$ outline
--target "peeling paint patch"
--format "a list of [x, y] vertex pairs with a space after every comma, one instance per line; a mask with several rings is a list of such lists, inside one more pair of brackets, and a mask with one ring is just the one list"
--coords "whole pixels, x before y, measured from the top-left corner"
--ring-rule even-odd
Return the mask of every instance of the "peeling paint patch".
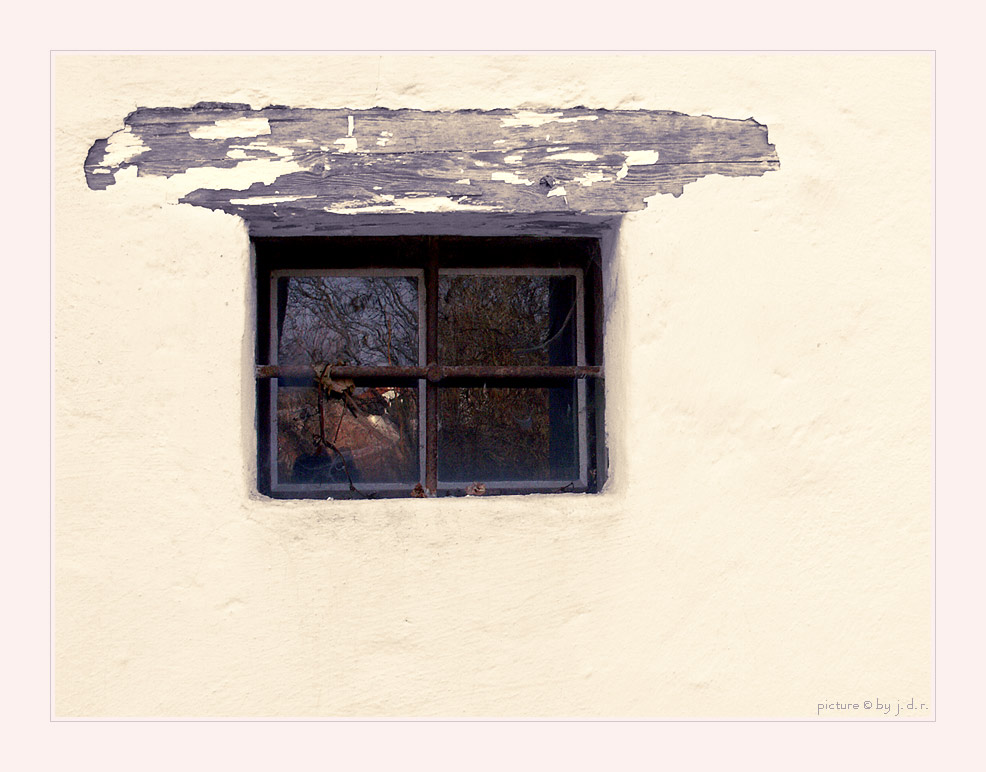
[[311, 199], [316, 198], [316, 195], [291, 195], [244, 198], [234, 198], [230, 199], [230, 203], [236, 205], [247, 205], [251, 206], [284, 203], [305, 199]]
[[562, 118], [556, 122], [563, 123], [572, 123], [580, 121], [593, 121], [597, 120], [599, 116], [595, 115], [587, 115], [583, 116], [578, 116]]
[[491, 175], [491, 180], [496, 181], [502, 181], [510, 184], [523, 185], [529, 186], [533, 185], [533, 181], [519, 177], [515, 172], [493, 172]]
[[564, 153], [551, 154], [548, 159], [553, 160], [569, 160], [581, 162], [589, 162], [598, 160], [600, 156], [594, 153], [588, 152], [578, 152]]
[[605, 181], [607, 178], [603, 173], [597, 172], [589, 172], [574, 179], [573, 182], [576, 182], [585, 187], [590, 187], [593, 183]]
[[521, 163], [523, 159], [521, 155], [510, 155], [512, 156], [507, 156], [503, 159], [505, 163], [512, 164], [517, 164]]
[[223, 139], [269, 135], [271, 131], [269, 121], [265, 118], [259, 118], [239, 117], [241, 118], [222, 119], [216, 120], [213, 125], [209, 125], [198, 127], [189, 131], [189, 136], [196, 139]]
[[457, 181], [456, 179], [455, 184], [464, 184], [468, 185], [471, 184], [471, 180], [467, 178], [463, 178], [458, 180]]
[[337, 145], [342, 145], [340, 152], [347, 153], [357, 152], [358, 141], [356, 138], [348, 137], [338, 139], [333, 143]]
[[266, 152], [279, 157], [285, 158], [293, 156], [295, 153], [292, 149], [267, 144], [266, 140], [258, 140], [245, 145], [230, 145], [226, 155], [232, 158], [245, 158], [252, 157], [242, 151], [250, 150]]
[[322, 208], [325, 212], [335, 214], [359, 214], [392, 213], [397, 211], [417, 213], [460, 212], [486, 212], [496, 210], [495, 206], [462, 203], [462, 198], [455, 200], [450, 197], [442, 196], [407, 196], [399, 198], [393, 195], [378, 196], [377, 201], [382, 201], [387, 203], [369, 203], [361, 205], [354, 201], [347, 202], [346, 206], [327, 206]]
[[591, 115], [564, 117], [562, 112], [541, 113], [534, 111], [519, 111], [510, 116], [501, 118], [501, 122], [504, 127], [525, 127], [536, 128], [551, 122], [566, 123], [574, 123], [580, 121], [593, 121], [598, 119], [598, 115]]
[[547, 195], [548, 197], [559, 196], [563, 196], [567, 195], [565, 188], [561, 186], [557, 186], [548, 191]]
[[562, 112], [542, 113], [531, 111], [519, 111], [510, 116], [501, 117], [501, 125], [504, 127], [531, 127], [535, 128], [551, 122], [555, 121], [562, 116]]
[[642, 165], [648, 165], [655, 164], [659, 159], [659, 151], [655, 150], [635, 150], [633, 151], [624, 151], [626, 160], [625, 164], [629, 166]]
[[324, 212], [332, 214], [344, 214], [348, 215], [365, 214], [393, 213], [396, 208], [392, 205], [367, 205], [365, 206], [350, 207], [344, 206], [326, 206], [322, 208]]
[[167, 179], [168, 200], [177, 202], [180, 198], [197, 189], [204, 188], [243, 191], [258, 183], [272, 185], [283, 176], [305, 170], [297, 162], [280, 159], [265, 158], [261, 159], [254, 158], [240, 162], [233, 167], [225, 168], [208, 167], [202, 168], [192, 168]]
[[625, 160], [621, 168], [616, 175], [617, 180], [621, 180], [626, 177], [629, 171], [629, 166], [652, 165], [658, 161], [659, 157], [659, 151], [655, 150], [638, 150], [636, 151], [624, 151]]
[[406, 211], [415, 212], [442, 212], [465, 211], [491, 211], [493, 207], [486, 205], [473, 205], [460, 203], [448, 197], [435, 197], [410, 197], [393, 200], [394, 205]]
[[126, 128], [110, 136], [102, 162], [104, 166], [116, 167], [128, 162], [149, 149], [143, 142], [141, 138], [133, 134], [131, 127], [127, 126]]

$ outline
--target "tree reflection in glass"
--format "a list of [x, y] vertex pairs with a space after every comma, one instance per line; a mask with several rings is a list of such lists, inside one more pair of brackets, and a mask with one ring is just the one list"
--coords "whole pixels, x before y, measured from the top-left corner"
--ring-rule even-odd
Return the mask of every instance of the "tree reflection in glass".
[[[277, 405], [277, 471], [280, 482], [308, 484], [378, 482], [413, 482], [419, 479], [418, 428], [418, 404], [416, 388], [381, 386], [351, 387], [339, 392], [322, 392], [321, 403], [316, 387], [281, 382]], [[313, 367], [313, 373], [325, 365], [398, 366], [418, 364], [418, 280], [416, 276], [322, 276], [286, 276], [278, 280], [278, 364]]]
[[413, 276], [291, 276], [279, 280], [279, 363], [283, 365], [338, 364], [367, 366], [418, 365], [418, 278]]
[[[549, 388], [444, 388], [439, 397], [439, 479], [446, 481], [533, 480], [561, 480], [577, 477], [577, 429], [574, 384]], [[517, 366], [573, 365], [577, 363], [576, 281], [574, 274], [478, 274], [456, 273], [439, 278], [439, 356], [441, 364]]]
[[575, 277], [571, 275], [456, 274], [441, 276], [439, 284], [439, 360], [444, 365], [576, 365]]

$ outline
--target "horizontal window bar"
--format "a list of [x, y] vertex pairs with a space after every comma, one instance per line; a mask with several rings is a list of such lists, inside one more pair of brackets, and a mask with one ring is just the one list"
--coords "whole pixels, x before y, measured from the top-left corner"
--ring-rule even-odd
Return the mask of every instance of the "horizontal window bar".
[[[282, 484], [271, 487], [271, 497], [342, 498], [379, 498], [414, 497], [415, 484], [409, 483], [368, 483], [352, 487], [344, 483], [322, 484]], [[468, 489], [474, 485], [463, 482], [438, 482], [437, 489], [442, 496], [472, 496], [566, 492], [581, 493], [587, 491], [587, 486], [577, 480], [517, 481], [506, 481], [484, 482], [484, 493], [471, 493]], [[419, 498], [427, 497], [419, 494]]]
[[[330, 378], [423, 378], [435, 383], [448, 379], [518, 378], [603, 378], [603, 368], [599, 366], [487, 366], [483, 365], [455, 366], [353, 366], [338, 365], [326, 368], [325, 375]], [[261, 365], [256, 367], [256, 379], [284, 378], [313, 379], [319, 377], [312, 367], [294, 366]]]

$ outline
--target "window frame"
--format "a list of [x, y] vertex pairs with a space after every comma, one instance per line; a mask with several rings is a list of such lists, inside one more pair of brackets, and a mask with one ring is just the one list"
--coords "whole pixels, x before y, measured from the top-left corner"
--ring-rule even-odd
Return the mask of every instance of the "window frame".
[[[586, 365], [585, 347], [584, 272], [580, 267], [444, 267], [438, 266], [438, 277], [462, 275], [467, 276], [485, 275], [528, 276], [573, 276], [575, 280], [575, 301], [576, 367]], [[576, 378], [575, 385], [578, 468], [579, 472], [578, 485], [572, 489], [582, 493], [588, 489], [588, 474], [587, 397], [584, 379]], [[508, 489], [528, 489], [532, 492], [550, 491], [569, 486], [576, 481], [559, 479], [547, 480], [501, 480], [484, 481], [486, 487], [499, 490]], [[437, 479], [437, 491], [462, 489], [462, 483]]]
[[[315, 276], [322, 277], [380, 277], [413, 276], [418, 279], [418, 366], [425, 361], [426, 354], [424, 337], [421, 333], [421, 322], [425, 315], [425, 273], [423, 268], [396, 268], [353, 268], [349, 269], [289, 268], [271, 270], [267, 289], [270, 308], [278, 294], [277, 282], [280, 278]], [[267, 461], [269, 465], [270, 489], [273, 493], [287, 494], [291, 493], [302, 494], [319, 492], [332, 493], [351, 493], [351, 483], [291, 483], [277, 481], [277, 443], [278, 439], [277, 394], [279, 387], [278, 378], [268, 378], [270, 408], [267, 412]], [[426, 462], [425, 434], [421, 429], [425, 424], [425, 396], [426, 388], [422, 379], [418, 379], [418, 452], [419, 480], [425, 480]], [[278, 368], [279, 340], [277, 317], [273, 312], [269, 317], [268, 333], [269, 337], [268, 346], [270, 365]], [[368, 490], [383, 492], [408, 490], [408, 482], [377, 482], [362, 486]]]
[[[258, 490], [271, 498], [380, 498], [394, 496], [445, 496], [475, 493], [470, 482], [438, 479], [438, 396], [443, 387], [472, 386], [545, 388], [574, 381], [576, 475], [573, 479], [529, 480], [481, 480], [487, 492], [501, 495], [558, 492], [599, 492], [605, 479], [606, 461], [603, 426], [602, 309], [602, 278], [598, 237], [483, 236], [338, 237], [260, 238], [253, 239], [257, 278], [257, 370]], [[280, 378], [315, 378], [309, 369], [280, 367], [277, 360], [279, 343], [277, 317], [278, 279], [293, 276], [418, 276], [418, 363], [414, 366], [328, 366], [329, 377], [350, 378], [360, 385], [371, 383], [418, 387], [418, 493], [414, 482], [362, 483], [293, 483], [277, 481], [277, 392]], [[438, 362], [438, 284], [441, 277], [458, 275], [573, 276], [575, 281], [575, 365], [555, 366], [457, 366]], [[523, 258], [506, 248], [494, 263], [487, 258], [476, 261], [457, 258], [451, 246], [469, 246], [470, 240], [495, 253], [500, 248], [517, 247]], [[341, 254], [331, 254], [332, 247], [341, 247]], [[383, 242], [383, 252], [372, 249]]]

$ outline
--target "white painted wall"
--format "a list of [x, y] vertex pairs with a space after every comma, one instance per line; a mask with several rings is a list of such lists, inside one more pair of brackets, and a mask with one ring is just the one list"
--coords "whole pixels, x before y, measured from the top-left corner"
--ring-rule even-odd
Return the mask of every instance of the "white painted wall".
[[[809, 716], [820, 702], [902, 698], [931, 703], [931, 60], [929, 56], [388, 57], [347, 55], [330, 57], [149, 57], [57, 56], [55, 64], [55, 714], [61, 716]], [[202, 100], [323, 107], [667, 109], [765, 122], [782, 168], [761, 178], [705, 178], [625, 219], [616, 244], [606, 355], [611, 484], [604, 494], [428, 501], [272, 502], [254, 494], [251, 282], [246, 229], [233, 217], [172, 202], [193, 180], [124, 177], [103, 193], [86, 188], [82, 165], [92, 141], [113, 133], [136, 106], [187, 106]]]

